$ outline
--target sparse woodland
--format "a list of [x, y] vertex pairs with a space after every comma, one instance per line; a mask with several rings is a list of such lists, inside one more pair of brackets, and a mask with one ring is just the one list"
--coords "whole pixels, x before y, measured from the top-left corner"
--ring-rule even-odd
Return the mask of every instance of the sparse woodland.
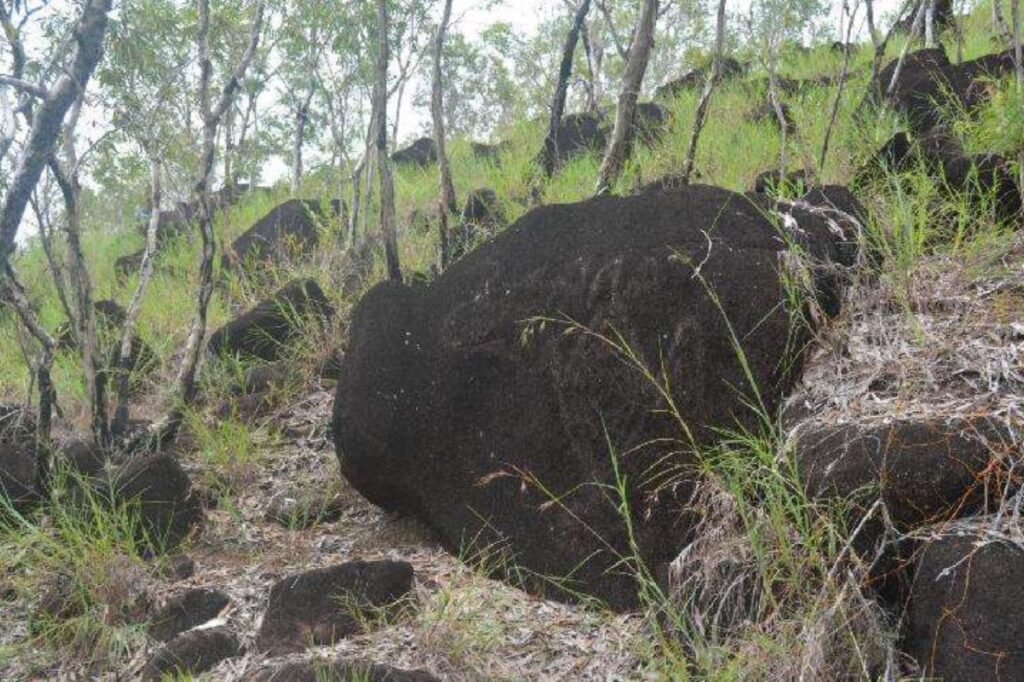
[[[1024, 64], [1020, 0], [707, 0], [294, 0], [0, 0], [0, 680], [1024, 680], [1024, 486], [1019, 485], [1024, 433]], [[538, 17], [528, 30], [500, 20], [509, 8]]]

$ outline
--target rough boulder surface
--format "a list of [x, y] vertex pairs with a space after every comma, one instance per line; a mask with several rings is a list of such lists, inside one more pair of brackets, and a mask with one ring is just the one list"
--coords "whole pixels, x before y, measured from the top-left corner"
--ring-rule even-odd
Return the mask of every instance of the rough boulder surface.
[[160, 641], [167, 641], [180, 633], [205, 623], [217, 617], [230, 602], [230, 598], [221, 591], [204, 588], [193, 588], [170, 598], [161, 606], [151, 618], [148, 632], [151, 637]]
[[392, 163], [398, 165], [409, 165], [424, 168], [432, 164], [437, 162], [437, 148], [432, 138], [425, 137], [416, 140], [407, 147], [397, 151], [390, 156]]
[[1024, 607], [1024, 552], [1019, 545], [976, 532], [972, 535], [948, 534], [928, 544], [919, 558], [906, 615], [907, 628], [904, 637], [904, 649], [920, 663], [927, 678], [953, 681], [1024, 680], [1024, 620], [1020, 616]]
[[[749, 197], [698, 184], [676, 191], [651, 190], [630, 198], [607, 197], [536, 209], [454, 265], [428, 287], [383, 283], [368, 292], [355, 309], [334, 408], [333, 432], [343, 474], [371, 503], [418, 517], [435, 530], [450, 551], [473, 558], [474, 553], [506, 553], [503, 574], [529, 589], [565, 599], [579, 589], [621, 609], [637, 605], [634, 578], [613, 567], [627, 548], [625, 525], [603, 485], [615, 482], [611, 451], [618, 453], [620, 472], [632, 485], [628, 500], [641, 557], [651, 567], [672, 560], [686, 541], [691, 522], [680, 510], [694, 479], [692, 449], [664, 408], [650, 382], [603, 341], [586, 332], [566, 333], [569, 319], [599, 334], [618, 334], [642, 362], [670, 377], [672, 397], [698, 446], [716, 443], [715, 429], [755, 425], [756, 417], [743, 401], [752, 391], [730, 338], [740, 339], [750, 372], [770, 412], [793, 384], [805, 331], [785, 307], [786, 294], [779, 273], [784, 242], [762, 208]], [[825, 216], [794, 207], [791, 214], [807, 253], [850, 261]], [[828, 204], [826, 191], [807, 199]], [[548, 581], [571, 577], [561, 588]]]
[[[924, 49], [908, 54], [896, 82], [892, 97], [892, 104], [896, 111], [905, 116], [912, 130], [918, 132], [926, 131], [948, 120], [950, 106], [960, 109], [970, 110], [982, 103], [988, 96], [987, 77], [1006, 75], [1013, 70], [1013, 62], [1009, 52], [994, 54], [958, 64], [951, 63], [942, 47]], [[898, 60], [893, 60], [880, 73], [876, 81], [872, 83], [871, 90], [876, 101], [888, 91]]]
[[401, 599], [412, 590], [413, 568], [405, 562], [387, 561], [364, 562], [356, 561], [285, 577], [273, 587], [256, 643], [258, 650], [276, 655], [300, 651], [311, 645], [329, 645], [341, 639], [363, 632], [365, 623], [374, 616], [374, 611], [399, 608]]
[[225, 257], [225, 263], [246, 262], [256, 259], [274, 260], [288, 253], [299, 255], [306, 254], [318, 245], [321, 227], [325, 220], [339, 216], [343, 213], [340, 201], [334, 199], [326, 209], [321, 201], [291, 199], [277, 206], [232, 243]]
[[193, 493], [190, 479], [176, 459], [167, 453], [148, 456], [141, 456], [130, 460], [112, 475], [109, 484], [111, 496], [115, 502], [137, 504], [146, 538], [154, 550], [163, 551], [175, 547], [186, 537], [201, 518], [201, 509]]
[[905, 530], [979, 512], [992, 491], [1000, 488], [998, 463], [1013, 452], [1013, 437], [1002, 427], [983, 419], [904, 419], [878, 425], [845, 424], [836, 426], [810, 424], [798, 430], [795, 451], [797, 470], [810, 496], [819, 499], [861, 500], [868, 505], [881, 494], [892, 519], [899, 529]]
[[181, 634], [157, 650], [147, 663], [140, 674], [140, 679], [148, 681], [153, 680], [176, 679], [185, 675], [197, 675], [211, 669], [223, 660], [237, 656], [241, 653], [241, 647], [236, 637], [224, 627], [194, 630]]
[[288, 345], [301, 331], [301, 320], [310, 316], [326, 319], [333, 315], [333, 310], [319, 285], [313, 279], [293, 280], [270, 298], [223, 326], [211, 335], [208, 349], [213, 353], [227, 353], [273, 361], [278, 360]]

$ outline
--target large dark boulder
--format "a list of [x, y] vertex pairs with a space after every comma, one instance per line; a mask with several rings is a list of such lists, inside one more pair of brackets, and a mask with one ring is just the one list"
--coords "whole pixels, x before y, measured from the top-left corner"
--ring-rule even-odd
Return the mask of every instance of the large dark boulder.
[[[745, 120], [758, 124], [767, 124], [774, 129], [779, 130], [780, 126], [778, 115], [773, 105], [769, 102], [763, 102], [745, 115]], [[797, 129], [789, 107], [784, 103], [780, 103], [780, 107], [785, 125], [786, 135], [791, 136], [796, 135]]]
[[[612, 457], [630, 486], [627, 500], [640, 557], [650, 568], [672, 560], [686, 541], [692, 520], [680, 513], [695, 477], [693, 447], [718, 443], [718, 429], [756, 426], [757, 417], [743, 400], [753, 390], [731, 340], [739, 338], [750, 373], [770, 414], [795, 380], [806, 329], [789, 310], [780, 264], [785, 244], [763, 207], [746, 196], [699, 184], [668, 192], [652, 189], [634, 197], [599, 197], [582, 203], [538, 208], [455, 264], [430, 285], [413, 288], [386, 282], [369, 291], [354, 311], [334, 408], [333, 432], [343, 474], [371, 503], [416, 516], [437, 531], [448, 550], [463, 554], [507, 552], [504, 574], [529, 589], [568, 599], [578, 589], [621, 609], [637, 605], [636, 584], [618, 560], [630, 550], [625, 521], [605, 488], [616, 481]], [[570, 319], [600, 335], [622, 334], [622, 342], [671, 385], [671, 396], [695, 441], [683, 443], [678, 423], [668, 416], [654, 386], [604, 340], [558, 322]], [[792, 235], [812, 257], [844, 254], [826, 217], [794, 206], [787, 210], [801, 229]], [[567, 578], [563, 588], [532, 576]]]
[[289, 344], [301, 333], [304, 320], [309, 318], [328, 319], [333, 315], [333, 309], [320, 287], [315, 281], [307, 279], [293, 281], [280, 289], [274, 295], [215, 331], [210, 337], [209, 350], [216, 354], [232, 354], [272, 361], [279, 359]]
[[408, 146], [391, 154], [391, 162], [397, 165], [405, 165], [423, 168], [437, 162], [437, 148], [435, 143], [432, 138], [425, 137], [416, 140]]
[[355, 561], [286, 577], [273, 586], [256, 642], [257, 650], [277, 655], [300, 651], [311, 645], [328, 645], [347, 637], [363, 632], [371, 619], [385, 610], [393, 612], [401, 607], [400, 601], [412, 590], [413, 570], [409, 563], [392, 561]]
[[[1024, 620], [1020, 616], [1024, 606], [1024, 552], [1018, 544], [990, 536], [980, 528], [960, 534], [950, 531], [926, 545], [919, 558], [906, 612], [906, 626], [903, 649], [917, 660], [926, 678], [958, 682], [1024, 679]], [[983, 517], [978, 525], [989, 525]]]
[[886, 181], [891, 177], [918, 170], [931, 176], [941, 196], [966, 203], [971, 209], [970, 218], [972, 222], [985, 218], [1002, 225], [1014, 224], [1021, 215], [1022, 205], [1017, 182], [1007, 161], [996, 154], [967, 154], [959, 142], [948, 130], [940, 126], [920, 133], [912, 137], [902, 131], [893, 136], [857, 173], [856, 184], [862, 186]]
[[419, 670], [408, 671], [389, 666], [362, 661], [345, 660], [329, 661], [315, 661], [287, 662], [263, 668], [242, 678], [243, 682], [427, 682], [439, 682], [438, 678], [425, 671]]
[[38, 493], [35, 485], [36, 463], [36, 416], [32, 411], [20, 406], [0, 404], [0, 499], [0, 514], [8, 503], [16, 510], [23, 511], [38, 500]]
[[224, 263], [228, 266], [239, 263], [267, 260], [277, 260], [287, 255], [298, 256], [306, 255], [319, 244], [321, 230], [325, 222], [343, 214], [340, 200], [333, 200], [326, 207], [322, 201], [291, 199], [275, 207], [232, 243], [224, 257]]
[[[1000, 54], [987, 56], [960, 64], [951, 63], [943, 48], [925, 48], [908, 54], [896, 82], [892, 97], [892, 104], [895, 110], [905, 116], [912, 131], [922, 132], [946, 122], [949, 111], [972, 110], [988, 98], [985, 77], [1004, 75], [1012, 70], [1012, 62]], [[883, 68], [870, 88], [871, 100], [878, 103], [888, 90], [898, 61], [894, 60]]]
[[140, 521], [140, 541], [144, 541], [152, 551], [159, 553], [172, 549], [181, 543], [189, 534], [202, 517], [199, 501], [193, 493], [190, 479], [176, 459], [167, 453], [134, 457], [110, 475], [107, 485], [109, 498], [115, 503], [137, 509]]

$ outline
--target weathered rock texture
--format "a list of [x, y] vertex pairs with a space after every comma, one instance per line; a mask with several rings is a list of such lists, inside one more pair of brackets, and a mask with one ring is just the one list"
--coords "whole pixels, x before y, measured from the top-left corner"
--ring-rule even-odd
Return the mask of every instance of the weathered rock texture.
[[[417, 516], [437, 531], [449, 550], [471, 558], [506, 553], [507, 562], [498, 570], [515, 583], [564, 598], [581, 589], [623, 609], [637, 604], [635, 578], [616, 564], [629, 547], [624, 523], [606, 486], [616, 481], [612, 460], [630, 484], [628, 501], [641, 560], [651, 567], [672, 560], [687, 537], [690, 522], [682, 511], [692, 480], [693, 449], [717, 443], [716, 429], [755, 425], [756, 416], [742, 401], [757, 389], [770, 414], [796, 378], [805, 329], [797, 320], [800, 310], [788, 310], [780, 271], [785, 242], [756, 200], [706, 185], [669, 192], [653, 190], [628, 198], [604, 197], [577, 204], [538, 208], [457, 263], [431, 285], [412, 288], [387, 282], [372, 289], [355, 309], [335, 403], [333, 431], [344, 476], [375, 505]], [[803, 230], [793, 236], [814, 256], [848, 262], [853, 254], [822, 213], [792, 207], [792, 218]], [[667, 383], [667, 390], [692, 436], [692, 442], [666, 413], [663, 397], [624, 356], [595, 335], [618, 335], [636, 357]], [[741, 365], [731, 339], [739, 339], [751, 374]], [[833, 288], [835, 281], [822, 273], [818, 285]], [[818, 192], [811, 200], [828, 203], [828, 192]], [[568, 580], [560, 587], [538, 576]]]

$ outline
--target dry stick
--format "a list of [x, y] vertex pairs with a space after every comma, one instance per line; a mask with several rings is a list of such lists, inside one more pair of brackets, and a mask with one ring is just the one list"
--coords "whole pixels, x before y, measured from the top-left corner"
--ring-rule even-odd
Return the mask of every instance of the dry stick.
[[194, 401], [199, 362], [206, 333], [207, 314], [213, 288], [213, 270], [216, 242], [208, 187], [214, 166], [216, 133], [219, 122], [233, 98], [256, 51], [262, 30], [265, 3], [260, 2], [251, 29], [249, 44], [239, 63], [223, 88], [217, 104], [211, 108], [210, 85], [212, 70], [209, 41], [209, 0], [198, 0], [199, 16], [197, 37], [200, 72], [199, 91], [200, 114], [203, 122], [203, 137], [198, 174], [193, 190], [199, 205], [199, 223], [202, 240], [202, 253], [199, 268], [199, 286], [193, 320], [177, 375], [174, 402], [165, 416], [150, 427], [144, 437], [148, 441], [147, 446], [159, 445], [174, 438], [183, 419], [185, 407]]
[[571, 27], [567, 35], [563, 48], [558, 76], [551, 106], [548, 128], [540, 158], [540, 164], [545, 176], [550, 178], [554, 171], [558, 155], [557, 140], [557, 133], [564, 110], [568, 86], [568, 81], [572, 71], [573, 56], [578, 42], [582, 25], [590, 8], [590, 0], [582, 0], [575, 13]]
[[631, 46], [618, 103], [613, 131], [600, 168], [595, 194], [599, 195], [607, 193], [618, 180], [631, 153], [635, 131], [635, 117], [637, 100], [654, 43], [654, 34], [658, 13], [659, 0], [644, 0]]
[[883, 111], [891, 106], [894, 93], [910, 47], [916, 37], [920, 35], [924, 18], [925, 10], [929, 0], [923, 0], [919, 5], [908, 36], [907, 41], [903, 47], [899, 58], [895, 66], [890, 82], [887, 87], [882, 107]]
[[56, 342], [46, 329], [41, 324], [33, 311], [23, 286], [18, 279], [10, 263], [7, 261], [3, 263], [4, 287], [0, 292], [0, 300], [6, 300], [15, 310], [24, 326], [40, 345], [42, 350], [36, 369], [36, 378], [38, 382], [39, 398], [36, 437], [36, 462], [35, 481], [37, 489], [44, 495], [48, 494], [50, 472], [50, 438], [53, 408], [56, 399], [51, 374]]
[[[1016, 84], [1017, 103], [1018, 107], [1024, 107], [1024, 54], [1022, 54], [1022, 25], [1020, 0], [1012, 0], [1011, 7], [1011, 12], [1013, 27], [1013, 44]], [[1024, 202], [1024, 146], [1018, 152], [1018, 189], [1021, 195], [1022, 202]]]
[[[893, 23], [890, 27], [883, 40], [875, 43], [875, 53], [872, 62], [872, 75], [871, 84], [877, 83], [881, 67], [881, 63], [884, 57], [888, 45], [896, 31], [903, 16], [913, 6], [914, 0], [906, 0], [894, 19]], [[880, 96], [884, 93], [879, 92], [871, 94]]]
[[53, 250], [53, 230], [49, 223], [47, 215], [48, 209], [40, 207], [38, 197], [30, 200], [30, 204], [38, 226], [42, 246], [54, 284], [58, 299], [67, 320], [72, 324], [74, 317], [68, 299], [65, 273]]
[[435, 143], [437, 150], [440, 191], [438, 206], [438, 231], [440, 254], [440, 267], [442, 271], [448, 267], [450, 259], [448, 224], [448, 215], [456, 209], [456, 198], [447, 151], [444, 117], [442, 69], [443, 47], [452, 9], [452, 0], [445, 0], [441, 21], [438, 27], [434, 43], [431, 103], [431, 110]]
[[380, 227], [384, 242], [386, 264], [390, 281], [401, 282], [402, 278], [397, 245], [394, 185], [388, 156], [387, 135], [387, 76], [389, 56], [387, 0], [377, 0], [378, 42], [377, 69], [377, 78], [375, 86], [375, 99], [377, 103], [376, 151], [380, 184]]
[[713, 90], [720, 74], [724, 48], [726, 15], [725, 10], [726, 0], [719, 0], [716, 22], [716, 35], [713, 60], [711, 69], [705, 81], [704, 88], [696, 112], [694, 125], [688, 146], [681, 178], [684, 185], [689, 183], [694, 167], [698, 143], [701, 132], [706, 120], [707, 113]]
[[137, 319], [154, 271], [154, 261], [157, 248], [157, 238], [160, 219], [160, 208], [162, 195], [160, 161], [156, 157], [150, 159], [151, 193], [151, 213], [146, 234], [146, 244], [140, 267], [140, 276], [138, 284], [127, 307], [119, 347], [119, 352], [114, 371], [117, 400], [112, 431], [115, 435], [122, 435], [127, 427], [129, 416], [128, 404], [130, 371], [129, 366]]
[[[826, 128], [818, 165], [819, 174], [823, 174], [832, 131], [836, 123], [840, 106], [849, 69], [849, 64], [852, 50], [844, 50], [844, 57], [839, 78], [837, 93], [831, 110], [829, 122]], [[842, 12], [847, 18], [847, 23], [845, 35], [845, 45], [850, 44], [854, 22], [858, 6], [855, 4], [851, 13], [849, 0], [843, 0]], [[868, 5], [870, 8], [870, 0], [868, 0]]]

